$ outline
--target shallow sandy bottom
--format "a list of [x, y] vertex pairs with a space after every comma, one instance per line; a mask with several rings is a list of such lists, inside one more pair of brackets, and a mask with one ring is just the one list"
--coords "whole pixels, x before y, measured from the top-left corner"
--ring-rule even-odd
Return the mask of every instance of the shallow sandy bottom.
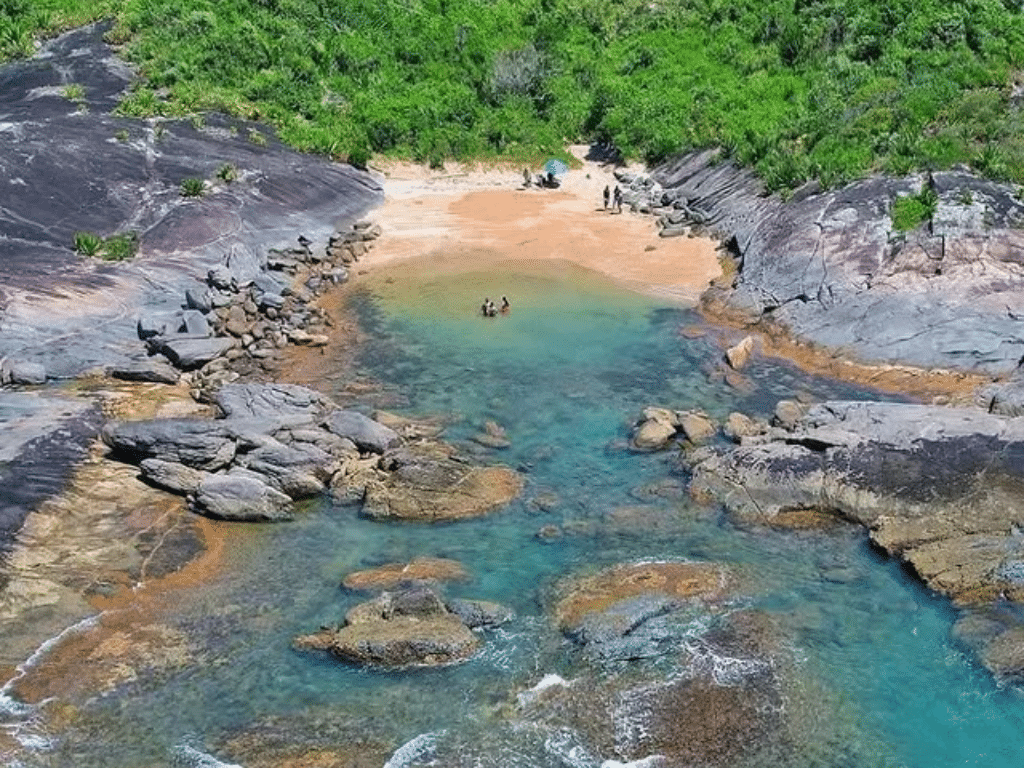
[[601, 193], [606, 184], [613, 189], [616, 183], [611, 168], [583, 160], [583, 167], [564, 174], [560, 190], [524, 188], [522, 171], [466, 169], [430, 172], [418, 167], [397, 164], [382, 169], [386, 202], [371, 214], [382, 226], [385, 234], [358, 266], [360, 271], [375, 271], [400, 261], [430, 256], [431, 267], [443, 271], [479, 270], [500, 262], [526, 271], [539, 262], [561, 260], [601, 274], [626, 287], [684, 305], [695, 305], [704, 289], [721, 272], [716, 253], [718, 242], [704, 238], [659, 238], [655, 217], [626, 210], [620, 213], [603, 210]]

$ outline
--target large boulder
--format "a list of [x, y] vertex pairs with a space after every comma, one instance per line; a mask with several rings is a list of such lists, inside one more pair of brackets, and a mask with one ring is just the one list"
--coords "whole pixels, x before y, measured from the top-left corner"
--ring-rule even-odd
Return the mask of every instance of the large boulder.
[[172, 364], [182, 370], [192, 370], [200, 367], [224, 355], [234, 346], [235, 342], [230, 339], [221, 337], [211, 338], [204, 336], [180, 335], [161, 339], [158, 349]]
[[210, 475], [202, 481], [192, 499], [193, 507], [197, 512], [213, 518], [234, 521], [273, 522], [292, 519], [292, 501], [288, 496], [272, 488], [254, 477], [241, 474]]
[[101, 434], [103, 440], [114, 452], [135, 462], [148, 458], [155, 458], [213, 472], [228, 465], [235, 456], [235, 432], [222, 421], [179, 418], [130, 422], [112, 422], [105, 426]]
[[221, 387], [214, 397], [214, 401], [226, 417], [266, 419], [274, 420], [284, 416], [308, 416], [312, 419], [317, 418], [335, 407], [324, 395], [302, 386], [290, 384], [278, 384], [232, 383]]

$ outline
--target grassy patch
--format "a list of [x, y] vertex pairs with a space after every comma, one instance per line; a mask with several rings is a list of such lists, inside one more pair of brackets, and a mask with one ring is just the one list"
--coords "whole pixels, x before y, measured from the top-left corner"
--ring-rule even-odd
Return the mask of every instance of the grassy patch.
[[219, 167], [216, 175], [218, 179], [228, 184], [232, 183], [238, 179], [239, 175], [238, 169], [233, 164], [225, 163]]
[[890, 213], [894, 230], [899, 231], [910, 231], [930, 220], [934, 214], [938, 199], [936, 193], [931, 188], [927, 187], [917, 195], [900, 197], [893, 202]]
[[82, 255], [99, 258], [109, 261], [120, 261], [133, 258], [138, 250], [138, 234], [134, 231], [113, 235], [107, 238], [103, 238], [92, 232], [81, 231], [74, 234], [73, 242], [74, 250]]
[[204, 194], [205, 188], [205, 183], [203, 179], [190, 177], [183, 180], [180, 185], [180, 195], [187, 198], [196, 197], [200, 197]]

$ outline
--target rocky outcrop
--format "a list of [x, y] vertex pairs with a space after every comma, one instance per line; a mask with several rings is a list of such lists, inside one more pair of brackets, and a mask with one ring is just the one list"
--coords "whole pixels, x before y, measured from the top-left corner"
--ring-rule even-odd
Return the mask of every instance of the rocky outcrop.
[[372, 601], [358, 605], [347, 613], [344, 626], [325, 628], [317, 633], [296, 638], [293, 645], [300, 650], [322, 650], [350, 662], [377, 667], [438, 666], [460, 662], [470, 657], [479, 648], [480, 640], [470, 627], [494, 625], [511, 616], [507, 610], [491, 604], [462, 601], [457, 604], [459, 611], [451, 611], [437, 592], [425, 586], [420, 585], [383, 593]]
[[[676, 234], [680, 228], [720, 238], [728, 247], [736, 268], [731, 284], [719, 285], [705, 293], [704, 308], [708, 312], [833, 349], [866, 363], [891, 363], [992, 374], [1010, 373], [1024, 354], [1020, 323], [1024, 320], [1024, 205], [1013, 186], [989, 181], [956, 170], [899, 178], [872, 177], [828, 192], [810, 183], [785, 200], [767, 193], [755, 175], [707, 151], [681, 156], [657, 168], [649, 177], [618, 173], [627, 205], [657, 215], [664, 230]], [[935, 211], [912, 232], [894, 229], [893, 205], [906, 196], [932, 197]]]
[[721, 500], [735, 521], [751, 524], [786, 524], [788, 516], [807, 511], [823, 512], [862, 524], [878, 546], [909, 564], [930, 587], [965, 604], [1024, 597], [1024, 547], [1018, 534], [1024, 518], [1021, 490], [1024, 477], [1024, 420], [988, 413], [979, 409], [871, 402], [828, 402], [813, 407], [788, 429], [774, 427], [761, 436], [745, 438], [733, 449], [702, 449], [690, 455], [692, 470], [691, 493], [698, 498]]
[[659, 656], [676, 650], [682, 638], [693, 632], [695, 620], [706, 616], [716, 605], [720, 607], [735, 587], [735, 580], [726, 568], [714, 564], [687, 562], [644, 562], [620, 564], [591, 575], [567, 579], [556, 587], [556, 599], [551, 610], [560, 630], [583, 648], [588, 658], [604, 661], [618, 661]]
[[346, 589], [359, 591], [390, 590], [410, 582], [432, 582], [436, 583], [469, 579], [469, 575], [463, 565], [456, 561], [441, 558], [422, 557], [414, 559], [407, 563], [389, 563], [375, 568], [351, 573], [343, 579], [342, 584]]
[[659, 407], [646, 407], [635, 425], [630, 441], [630, 448], [635, 451], [644, 452], [663, 450], [681, 437], [694, 445], [704, 443], [717, 432], [717, 427], [708, 415], [700, 411], [676, 411]]
[[[520, 474], [506, 467], [470, 465], [448, 445], [421, 437], [407, 446], [394, 430], [358, 412], [340, 409], [325, 396], [294, 384], [224, 384], [212, 398], [224, 417], [216, 419], [178, 418], [108, 423], [101, 434], [114, 455], [140, 465], [144, 477], [155, 485], [187, 495], [194, 510], [217, 518], [237, 520], [281, 520], [289, 517], [292, 501], [331, 492], [336, 501], [361, 505], [364, 514], [372, 518], [434, 521], [479, 516], [506, 504], [522, 490]], [[406, 429], [411, 435], [431, 431]]]

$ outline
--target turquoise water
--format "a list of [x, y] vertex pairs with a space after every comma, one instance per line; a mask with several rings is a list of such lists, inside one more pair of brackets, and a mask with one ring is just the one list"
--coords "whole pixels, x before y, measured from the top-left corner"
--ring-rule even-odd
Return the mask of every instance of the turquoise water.
[[[489, 518], [442, 525], [384, 524], [361, 519], [353, 510], [313, 502], [294, 523], [256, 528], [231, 553], [224, 573], [161, 619], [190, 639], [189, 663], [162, 668], [80, 705], [72, 724], [55, 731], [27, 723], [23, 733], [52, 739], [18, 756], [24, 766], [136, 766], [198, 763], [180, 750], [186, 746], [245, 766], [247, 757], [230, 744], [238, 733], [283, 731], [291, 741], [312, 746], [365, 740], [384, 757], [412, 741], [391, 765], [585, 766], [621, 755], [580, 756], [546, 731], [516, 724], [509, 714], [517, 695], [551, 672], [567, 679], [593, 673], [544, 616], [553, 583], [574, 572], [634, 559], [687, 559], [726, 563], [745, 576], [735, 605], [765, 609], [776, 619], [790, 644], [798, 683], [789, 706], [799, 730], [799, 750], [766, 766], [1018, 766], [1024, 756], [1024, 702], [1017, 687], [1000, 687], [949, 634], [956, 612], [892, 562], [873, 551], [860, 531], [786, 532], [734, 528], [718, 511], [689, 501], [673, 454], [634, 455], [623, 448], [631, 423], [646, 404], [702, 409], [720, 420], [732, 410], [768, 414], [780, 398], [878, 396], [767, 361], [754, 361], [740, 390], [723, 383], [713, 334], [691, 339], [682, 329], [701, 326], [694, 314], [622, 291], [570, 266], [527, 266], [434, 277], [408, 269], [354, 292], [351, 302], [372, 339], [358, 355], [358, 374], [387, 384], [360, 405], [445, 419], [446, 439], [522, 471], [527, 481], [522, 497]], [[366, 671], [290, 650], [291, 638], [337, 620], [359, 599], [338, 589], [342, 576], [353, 570], [419, 556], [457, 558], [472, 573], [472, 580], [449, 587], [449, 595], [498, 601], [516, 609], [516, 622], [486, 637], [485, 650], [464, 665], [436, 670]], [[488, 419], [500, 423], [512, 443], [508, 450], [488, 451], [470, 441]], [[474, 313], [484, 295], [512, 299], [512, 313], [488, 321]], [[558, 526], [563, 536], [547, 543], [534, 534], [545, 525]]]

